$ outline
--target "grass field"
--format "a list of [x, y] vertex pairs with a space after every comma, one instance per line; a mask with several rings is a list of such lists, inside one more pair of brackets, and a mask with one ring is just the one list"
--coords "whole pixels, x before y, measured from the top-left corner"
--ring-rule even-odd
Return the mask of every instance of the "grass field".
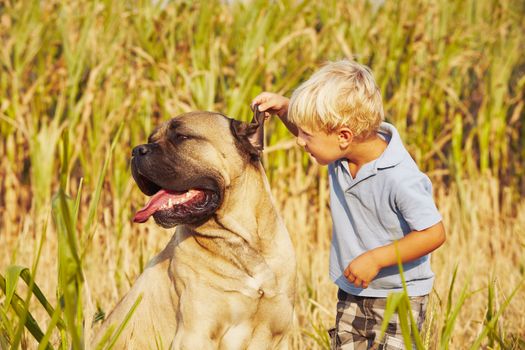
[[[244, 121], [250, 119], [249, 101], [263, 90], [289, 94], [325, 61], [351, 57], [372, 67], [383, 94], [387, 120], [395, 124], [416, 162], [433, 179], [435, 196], [447, 230], [447, 242], [431, 257], [436, 280], [420, 349], [525, 349], [525, 254], [525, 96], [525, 6], [521, 0], [385, 1], [383, 5], [364, 1], [160, 1], [0, 0], [0, 271], [0, 348], [55, 349], [81, 348], [91, 332], [92, 322], [114, 306], [149, 260], [169, 239], [170, 233], [151, 224], [133, 225], [130, 218], [145, 200], [133, 181], [128, 164], [132, 147], [143, 142], [157, 123], [188, 110], [215, 110]], [[309, 161], [278, 120], [269, 120], [264, 161], [274, 195], [291, 234], [298, 257], [298, 292], [292, 349], [327, 349], [326, 329], [334, 323], [336, 290], [328, 278], [330, 227], [326, 170]]]

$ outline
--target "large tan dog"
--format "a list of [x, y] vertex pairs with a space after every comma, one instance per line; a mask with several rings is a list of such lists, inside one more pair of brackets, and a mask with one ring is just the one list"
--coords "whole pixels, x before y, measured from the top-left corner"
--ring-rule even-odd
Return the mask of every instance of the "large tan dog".
[[135, 222], [145, 222], [151, 215], [159, 226], [166, 228], [177, 226], [175, 233], [164, 250], [152, 260], [128, 293], [104, 322], [95, 339], [94, 344], [112, 337], [138, 300], [138, 305], [116, 343], [116, 349], [187, 349], [192, 350], [215, 349], [287, 349], [287, 337], [292, 321], [295, 281], [295, 257], [289, 235], [275, 207], [264, 171], [259, 160], [261, 148], [260, 131], [263, 121], [247, 124], [211, 112], [193, 112], [176, 117], [157, 128], [146, 143], [133, 149], [132, 173], [140, 189], [151, 198], [147, 205], [136, 214]]

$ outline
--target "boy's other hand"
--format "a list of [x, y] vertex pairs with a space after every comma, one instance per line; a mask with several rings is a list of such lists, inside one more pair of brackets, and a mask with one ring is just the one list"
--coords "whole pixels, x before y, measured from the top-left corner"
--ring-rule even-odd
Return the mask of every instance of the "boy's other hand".
[[373, 255], [371, 251], [362, 254], [350, 262], [350, 263], [344, 272], [345, 277], [347, 278], [349, 282], [353, 283], [355, 287], [362, 288], [367, 288], [369, 284], [378, 273], [381, 268], [377, 260]]
[[274, 93], [268, 92], [264, 92], [256, 96], [252, 101], [251, 105], [252, 111], [255, 107], [255, 105], [259, 105], [259, 111], [265, 112], [265, 119], [267, 119], [273, 114], [277, 114], [281, 118], [287, 115], [289, 103], [289, 99], [283, 96]]

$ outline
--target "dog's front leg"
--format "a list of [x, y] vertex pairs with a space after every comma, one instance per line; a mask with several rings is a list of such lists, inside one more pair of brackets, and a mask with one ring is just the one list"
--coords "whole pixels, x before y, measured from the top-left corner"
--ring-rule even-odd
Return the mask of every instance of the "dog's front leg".
[[169, 277], [168, 269], [169, 259], [163, 259], [160, 254], [153, 260], [135, 282], [132, 288], [109, 315], [92, 341], [91, 349], [105, 344], [100, 344], [107, 332], [111, 332], [116, 337], [116, 329], [122, 325], [132, 310], [134, 303], [138, 305], [131, 314], [131, 317], [113, 346], [117, 349], [146, 349], [159, 347], [164, 348], [169, 346], [173, 332], [176, 328], [175, 310], [173, 306], [176, 302], [176, 297], [173, 291], [173, 283]]
[[[211, 288], [208, 284], [202, 284], [194, 274], [193, 279], [185, 279], [184, 289], [179, 296], [179, 303], [176, 315], [177, 321], [177, 326], [171, 348], [173, 350], [216, 350], [220, 348], [220, 342], [228, 326], [231, 322], [230, 308], [226, 307], [226, 303], [221, 297], [221, 293]], [[181, 283], [181, 280], [176, 281]], [[181, 270], [178, 271], [183, 274]]]

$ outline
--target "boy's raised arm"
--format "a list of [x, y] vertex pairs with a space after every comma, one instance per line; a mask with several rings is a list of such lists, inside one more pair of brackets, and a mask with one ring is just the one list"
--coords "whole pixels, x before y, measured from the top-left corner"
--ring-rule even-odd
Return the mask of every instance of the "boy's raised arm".
[[273, 93], [267, 92], [263, 92], [254, 98], [251, 104], [253, 110], [257, 104], [260, 112], [265, 112], [265, 118], [268, 118], [270, 115], [275, 114], [278, 116], [287, 128], [294, 136], [298, 136], [298, 130], [296, 126], [288, 120], [288, 113], [289, 99], [283, 96]]

